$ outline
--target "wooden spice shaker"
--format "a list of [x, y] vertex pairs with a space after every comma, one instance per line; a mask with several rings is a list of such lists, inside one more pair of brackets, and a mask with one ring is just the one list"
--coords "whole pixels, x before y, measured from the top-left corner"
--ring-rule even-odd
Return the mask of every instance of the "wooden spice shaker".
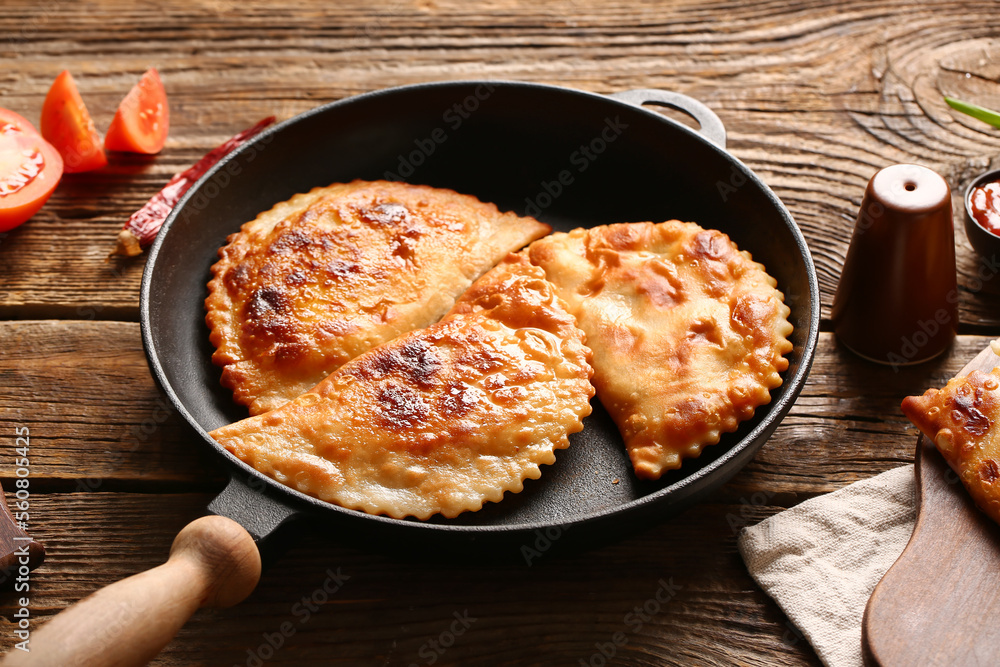
[[882, 169], [870, 179], [863, 199], [833, 304], [832, 323], [839, 341], [856, 353], [872, 361], [896, 367], [930, 360], [948, 348], [956, 335], [958, 322], [958, 298], [951, 196], [948, 184], [938, 173], [919, 165], [899, 164]]

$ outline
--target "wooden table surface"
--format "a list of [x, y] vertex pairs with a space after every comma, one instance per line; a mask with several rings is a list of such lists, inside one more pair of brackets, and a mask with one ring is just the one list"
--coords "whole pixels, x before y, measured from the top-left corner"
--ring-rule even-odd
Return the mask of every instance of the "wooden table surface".
[[[171, 99], [171, 134], [164, 152], [152, 158], [120, 157], [103, 171], [67, 176], [43, 211], [21, 228], [0, 236], [0, 481], [10, 493], [14, 478], [15, 428], [31, 430], [31, 533], [47, 545], [48, 559], [30, 578], [32, 627], [105, 584], [161, 563], [177, 530], [203, 512], [225, 478], [177, 417], [169, 413], [146, 368], [137, 321], [142, 260], [106, 263], [104, 259], [123, 220], [180, 170], [230, 135], [271, 113], [283, 119], [323, 103], [396, 84], [462, 78], [500, 78], [550, 83], [604, 93], [644, 87], [675, 90], [700, 99], [717, 112], [729, 131], [729, 150], [757, 172], [789, 208], [808, 240], [820, 279], [824, 322], [814, 366], [796, 406], [750, 464], [708, 501], [631, 537], [592, 551], [504, 565], [450, 560], [433, 553], [386, 555], [332, 531], [314, 530], [293, 544], [248, 600], [233, 609], [200, 612], [153, 663], [161, 665], [348, 664], [371, 665], [602, 665], [598, 647], [624, 632], [610, 665], [819, 664], [815, 655], [777, 606], [752, 583], [734, 546], [739, 529], [804, 500], [913, 460], [915, 432], [897, 408], [902, 397], [944, 382], [1000, 331], [1000, 300], [982, 291], [976, 261], [956, 215], [961, 293], [961, 334], [950, 352], [936, 361], [898, 371], [860, 361], [835, 343], [827, 318], [864, 186], [876, 169], [898, 162], [919, 162], [944, 174], [956, 193], [999, 152], [1000, 132], [947, 109], [942, 92], [1000, 109], [1000, 14], [994, 1], [819, 0], [622, 2], [617, 0], [327, 2], [300, 0], [286, 8], [255, 0], [163, 3], [105, 0], [75, 3], [5, 0], [0, 15], [0, 104], [37, 122], [46, 89], [61, 69], [70, 68], [99, 127], [106, 129], [119, 100], [148, 66], [158, 67]], [[338, 570], [350, 579], [306, 620], [294, 608]], [[0, 593], [0, 646], [12, 648], [16, 594]], [[630, 613], [655, 595], [664, 580], [679, 590], [660, 610], [638, 622]], [[283, 626], [294, 630], [273, 652], [266, 645]], [[451, 636], [455, 614], [471, 619]]]

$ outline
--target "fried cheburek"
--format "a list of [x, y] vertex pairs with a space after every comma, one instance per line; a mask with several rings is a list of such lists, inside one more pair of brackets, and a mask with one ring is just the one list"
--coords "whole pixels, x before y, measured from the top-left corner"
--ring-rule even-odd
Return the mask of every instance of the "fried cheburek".
[[498, 211], [496, 206], [453, 191], [386, 181], [356, 181], [314, 189], [278, 204], [242, 226], [219, 252], [220, 259], [212, 268], [206, 318], [216, 350], [212, 361], [223, 368], [222, 382], [252, 414], [262, 414], [307, 391], [348, 360], [403, 333], [429, 325], [443, 316], [471, 283], [510, 252], [549, 232], [549, 227], [532, 219]]
[[989, 374], [975, 369], [968, 376], [952, 378], [943, 389], [928, 389], [923, 395], [906, 397], [902, 403], [902, 411], [934, 444], [943, 457], [959, 477], [978, 507], [996, 522], [1000, 524], [1000, 390], [1000, 368], [994, 368]]
[[732, 431], [770, 399], [769, 391], [783, 383], [780, 374], [789, 364], [783, 355], [791, 351], [789, 313], [774, 279], [748, 253], [740, 251], [724, 233], [674, 220], [662, 223], [624, 223], [560, 233], [535, 241], [527, 250], [532, 262], [541, 267], [576, 317], [594, 354], [594, 382], [598, 397], [619, 428], [638, 478], [657, 479], [666, 471], [680, 467], [683, 458], [699, 456], [704, 446], [717, 443], [722, 433]]
[[554, 450], [569, 446], [568, 435], [582, 429], [581, 419], [591, 412], [590, 351], [583, 345], [583, 335], [540, 270], [514, 254], [475, 283], [443, 320], [422, 330], [407, 333], [351, 360], [309, 391], [276, 410], [217, 429], [210, 434], [232, 453], [258, 470], [295, 489], [344, 507], [399, 518], [410, 516], [425, 519], [438, 512], [448, 518], [479, 509], [485, 501], [500, 501], [505, 491], [520, 492], [524, 479], [540, 477], [539, 465], [554, 463]]

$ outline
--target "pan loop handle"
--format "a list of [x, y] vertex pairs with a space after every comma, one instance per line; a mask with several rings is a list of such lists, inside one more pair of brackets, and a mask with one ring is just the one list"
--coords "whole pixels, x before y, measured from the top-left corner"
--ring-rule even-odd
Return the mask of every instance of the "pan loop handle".
[[700, 126], [698, 132], [721, 148], [726, 148], [726, 131], [721, 119], [708, 107], [701, 102], [688, 96], [675, 92], [656, 89], [633, 89], [608, 95], [610, 98], [640, 107], [646, 104], [662, 105], [679, 111], [689, 116], [698, 122]]

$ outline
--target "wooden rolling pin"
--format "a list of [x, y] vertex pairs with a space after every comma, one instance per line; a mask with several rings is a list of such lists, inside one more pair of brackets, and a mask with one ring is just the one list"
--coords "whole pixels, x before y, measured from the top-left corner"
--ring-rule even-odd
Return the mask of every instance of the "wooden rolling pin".
[[251, 535], [235, 521], [219, 516], [205, 516], [187, 525], [174, 540], [167, 563], [109, 585], [60, 613], [30, 636], [29, 652], [14, 649], [5, 656], [1, 666], [120, 667], [145, 665], [168, 643], [196, 610], [202, 607], [228, 607], [243, 601], [257, 585], [261, 571], [260, 555]]

